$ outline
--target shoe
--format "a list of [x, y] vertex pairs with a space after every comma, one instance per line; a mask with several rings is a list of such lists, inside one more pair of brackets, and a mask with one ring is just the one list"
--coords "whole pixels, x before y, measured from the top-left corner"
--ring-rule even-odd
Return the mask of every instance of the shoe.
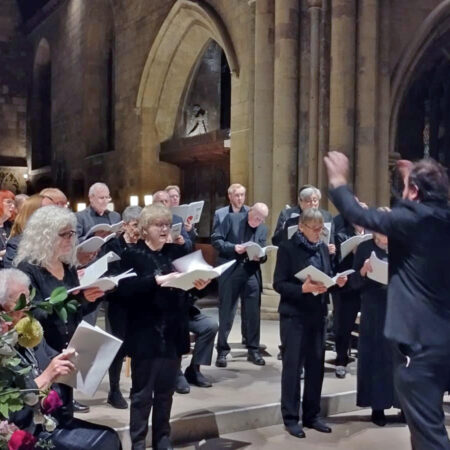
[[247, 360], [251, 362], [256, 365], [262, 366], [265, 365], [265, 361], [258, 350], [249, 350], [248, 353]]
[[110, 391], [108, 395], [107, 402], [109, 404], [113, 407], [117, 409], [126, 409], [128, 408], [128, 404], [126, 400], [124, 398], [120, 390], [112, 390], [114, 391]]
[[156, 446], [154, 446], [152, 447], [156, 450], [173, 450], [174, 448], [168, 436], [164, 436], [157, 442]]
[[75, 400], [73, 400], [73, 411], [76, 413], [87, 413], [90, 411], [90, 407], [86, 405], [82, 404]]
[[223, 353], [218, 353], [218, 355], [215, 363], [216, 367], [220, 367], [222, 368], [227, 367], [227, 355]]
[[178, 394], [186, 394], [190, 393], [190, 386], [185, 377], [182, 373], [177, 376], [175, 390]]
[[304, 421], [303, 426], [314, 429], [319, 432], [326, 433], [331, 433], [332, 429], [320, 419], [316, 419], [311, 422], [305, 422]]
[[384, 412], [384, 410], [373, 410], [372, 413], [371, 417], [371, 421], [378, 426], [382, 427], [386, 425], [387, 422], [386, 419]]
[[205, 388], [212, 387], [212, 383], [207, 380], [204, 376], [199, 370], [195, 370], [192, 366], [188, 366], [185, 371], [185, 375], [184, 373], [185, 378], [189, 384], [195, 385], [199, 387]]
[[305, 438], [306, 436], [305, 432], [304, 432], [302, 427], [298, 424], [294, 424], [296, 425], [285, 426], [286, 431], [293, 436], [299, 438]]
[[346, 367], [344, 366], [336, 366], [335, 372], [335, 376], [338, 378], [343, 379], [346, 377]]

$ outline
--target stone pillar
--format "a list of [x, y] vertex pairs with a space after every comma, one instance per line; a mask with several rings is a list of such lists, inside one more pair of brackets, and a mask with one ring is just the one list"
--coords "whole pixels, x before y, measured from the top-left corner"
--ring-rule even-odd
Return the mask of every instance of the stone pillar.
[[389, 125], [391, 108], [390, 97], [390, 14], [390, 0], [380, 0], [380, 30], [379, 73], [379, 88], [378, 135], [377, 177], [377, 205], [389, 205], [390, 197], [389, 149]]
[[320, 90], [320, 25], [322, 0], [308, 0], [309, 11], [310, 15], [310, 75], [309, 98], [309, 145], [308, 180], [310, 184], [317, 185], [318, 178], [319, 128], [319, 112]]
[[351, 172], [351, 182], [353, 180], [354, 137], [355, 129], [355, 75], [356, 53], [356, 0], [333, 0], [331, 4], [331, 64], [330, 87], [330, 122], [329, 145], [330, 150], [335, 150], [345, 153], [348, 157], [352, 167]]
[[298, 136], [297, 132], [298, 116], [298, 98], [299, 20], [299, 0], [275, 0], [275, 56], [274, 79], [274, 110], [273, 133], [272, 194], [272, 230], [275, 226], [277, 215], [287, 203], [292, 204], [296, 198], [297, 158]]
[[378, 116], [378, 58], [379, 16], [379, 0], [358, 0], [358, 36], [357, 59], [358, 68], [357, 79], [357, 104], [355, 171], [355, 191], [361, 200], [372, 206], [376, 205], [377, 168], [378, 142], [377, 132]]
[[[254, 201], [261, 201], [271, 206], [272, 200], [272, 180], [274, 117], [274, 11], [275, 7], [274, 0], [256, 0], [255, 19], [255, 50], [254, 105], [253, 148], [253, 181], [252, 188]], [[272, 282], [274, 263], [273, 254], [266, 263], [262, 265], [262, 270], [264, 285], [261, 308], [261, 314], [264, 319], [278, 319], [277, 311], [279, 297], [272, 288]], [[271, 207], [267, 222], [270, 228], [271, 218], [277, 219], [279, 211]], [[270, 229], [268, 239], [269, 242], [271, 233]]]

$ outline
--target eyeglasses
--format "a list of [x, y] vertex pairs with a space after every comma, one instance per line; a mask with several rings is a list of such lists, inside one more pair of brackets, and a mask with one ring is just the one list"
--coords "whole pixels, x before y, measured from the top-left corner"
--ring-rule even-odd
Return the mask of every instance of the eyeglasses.
[[6, 206], [11, 206], [15, 205], [15, 201], [11, 199], [3, 199], [3, 204], [8, 205]]
[[304, 223], [304, 224], [301, 225], [307, 228], [316, 233], [320, 233], [326, 229], [323, 227], [312, 227]]
[[151, 224], [151, 226], [153, 226], [157, 227], [161, 229], [165, 228], [169, 228], [171, 227], [171, 223], [163, 222], [164, 223], [159, 222], [156, 222]]
[[111, 196], [107, 195], [109, 196], [97, 196], [96, 198], [99, 200], [104, 201], [108, 201], [108, 202], [112, 199]]
[[69, 231], [58, 233], [58, 236], [64, 239], [71, 239], [76, 233], [76, 231], [75, 230], [71, 230]]

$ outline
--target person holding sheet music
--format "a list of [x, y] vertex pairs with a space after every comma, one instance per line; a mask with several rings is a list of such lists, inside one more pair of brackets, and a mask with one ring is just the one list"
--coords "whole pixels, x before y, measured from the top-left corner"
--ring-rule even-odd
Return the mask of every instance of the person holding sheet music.
[[386, 235], [389, 240], [389, 277], [386, 318], [384, 334], [392, 342], [394, 349], [394, 383], [397, 395], [411, 433], [411, 445], [415, 450], [450, 449], [450, 443], [446, 428], [443, 407], [443, 395], [448, 390], [450, 377], [450, 281], [448, 264], [450, 251], [450, 211], [448, 202], [449, 190], [449, 180], [446, 168], [430, 158], [413, 163], [404, 172], [404, 187], [401, 200], [397, 201], [390, 212], [362, 208], [356, 201], [348, 185], [349, 161], [343, 153], [331, 152], [325, 158], [330, 187], [330, 197], [343, 216], [349, 221]]
[[[335, 373], [336, 377], [341, 379], [345, 378], [349, 361], [349, 351], [352, 337], [352, 333], [358, 313], [361, 307], [360, 293], [358, 289], [349, 283], [344, 290], [334, 293], [332, 297], [333, 303], [333, 324], [335, 343], [336, 358], [335, 363]], [[356, 225], [349, 224], [340, 214], [334, 218], [335, 236], [335, 241], [337, 248], [337, 253], [336, 270], [339, 272], [352, 268], [354, 259], [354, 252], [351, 252], [343, 258], [341, 258], [341, 244], [353, 236], [364, 234], [364, 229]]]
[[378, 233], [374, 233], [374, 238], [359, 245], [356, 251], [353, 264], [354, 273], [350, 277], [350, 285], [361, 292], [361, 315], [359, 331], [357, 379], [357, 405], [361, 407], [372, 407], [371, 421], [377, 425], [382, 426], [386, 424], [384, 409], [388, 409], [395, 405], [393, 372], [392, 349], [383, 332], [385, 323], [387, 302], [387, 286], [372, 280], [367, 276], [372, 270], [369, 259], [373, 251], [380, 260], [387, 261], [388, 241], [387, 237]]
[[[108, 204], [111, 200], [109, 188], [106, 184], [98, 182], [90, 186], [89, 191], [89, 206], [85, 209], [76, 213], [77, 221], [77, 235], [80, 240], [84, 240], [85, 236], [94, 225], [103, 224], [107, 224], [112, 225], [121, 221], [121, 217], [119, 213], [107, 209]], [[109, 234], [108, 232], [99, 232], [95, 234], [104, 237]]]
[[[35, 290], [34, 302], [38, 303], [49, 297], [52, 291], [56, 288], [62, 286], [68, 289], [78, 286], [79, 282], [76, 266], [76, 219], [75, 214], [66, 208], [55, 206], [44, 206], [35, 211], [26, 224], [18, 249], [16, 257], [13, 264], [29, 276], [32, 286]], [[46, 341], [54, 349], [59, 352], [66, 348], [76, 328], [85, 314], [89, 313], [95, 306], [95, 301], [105, 293], [97, 288], [89, 288], [73, 296], [81, 303], [76, 313], [69, 315], [66, 323], [55, 313], [49, 314], [39, 309], [33, 310], [36, 317], [42, 324]], [[78, 412], [86, 411], [90, 408], [74, 404]]]
[[[178, 185], [169, 185], [164, 189], [169, 195], [170, 203], [170, 207], [179, 206], [181, 198], [181, 191]], [[197, 236], [197, 232], [194, 225], [188, 218], [183, 225], [190, 238], [194, 242]]]
[[252, 241], [257, 243], [262, 247], [266, 246], [267, 228], [264, 223], [269, 211], [267, 206], [263, 203], [255, 203], [247, 213], [227, 214], [222, 223], [214, 232], [211, 239], [213, 247], [219, 252], [218, 261], [223, 263], [237, 258], [237, 263], [219, 277], [219, 332], [217, 344], [216, 367], [226, 367], [227, 363], [226, 357], [230, 350], [228, 338], [234, 319], [238, 298], [241, 297], [241, 304], [245, 305], [245, 320], [246, 344], [248, 351], [247, 360], [257, 365], [264, 365], [265, 362], [261, 355], [259, 347], [260, 341], [260, 310], [262, 286], [262, 279], [260, 264], [266, 261], [266, 256], [249, 260], [245, 247], [240, 244]]
[[[49, 389], [56, 391], [63, 404], [55, 411], [51, 413], [52, 417], [57, 420], [56, 427], [53, 431], [49, 432], [33, 423], [33, 408], [26, 406], [18, 413], [13, 413], [8, 419], [21, 429], [26, 430], [38, 438], [50, 442], [55, 450], [82, 450], [86, 449], [97, 450], [121, 450], [121, 444], [117, 433], [111, 428], [74, 418], [73, 413], [71, 399], [72, 390], [61, 384], [56, 383], [57, 377], [70, 374], [75, 370], [75, 366], [70, 359], [74, 354], [73, 348], [61, 353], [50, 347], [44, 338], [35, 348], [25, 348], [17, 344], [16, 348], [20, 360], [19, 367], [30, 370], [24, 377], [25, 385], [19, 387], [32, 390], [38, 389], [43, 391]], [[11, 327], [25, 315], [22, 311], [14, 311], [18, 298], [23, 294], [28, 300], [30, 295], [30, 279], [25, 273], [16, 269], [6, 269], [0, 271], [0, 311], [6, 312], [12, 319]]]
[[[130, 432], [133, 450], [144, 450], [146, 446], [145, 442], [148, 429], [148, 421], [152, 407], [152, 436], [154, 449], [171, 449], [169, 421], [175, 384], [181, 361], [181, 355], [190, 351], [189, 329], [189, 309], [191, 304], [190, 293], [178, 289], [162, 286], [163, 283], [179, 275], [172, 269], [172, 261], [188, 253], [188, 246], [168, 243], [172, 218], [170, 210], [158, 202], [144, 208], [138, 221], [141, 238], [135, 246], [126, 249], [122, 256], [122, 270], [132, 269], [138, 274], [136, 278], [123, 280], [119, 286], [120, 294], [127, 298], [128, 312], [128, 323], [125, 344], [127, 353], [131, 356], [132, 380], [130, 416]], [[194, 285], [199, 290], [207, 286], [209, 280], [197, 280]]]
[[[112, 251], [120, 257], [124, 253], [127, 248], [132, 247], [136, 244], [140, 237], [138, 226], [139, 217], [142, 210], [141, 206], [129, 206], [122, 212], [123, 224], [123, 233], [105, 244], [105, 253]], [[119, 339], [124, 340], [126, 336], [126, 332], [128, 308], [125, 303], [127, 299], [120, 295], [120, 290], [114, 290], [107, 293], [105, 305], [106, 313], [106, 330]], [[125, 347], [123, 344], [113, 361], [109, 369], [109, 383], [110, 387], [107, 400], [107, 403], [118, 409], [127, 409], [128, 405], [121, 392], [120, 387], [120, 377], [123, 361], [126, 355]], [[118, 275], [121, 271], [120, 261], [110, 263], [108, 273], [110, 275]]]
[[[280, 330], [282, 361], [281, 390], [281, 411], [286, 430], [295, 437], [304, 438], [305, 434], [300, 423], [300, 404], [303, 412], [303, 425], [325, 433], [331, 432], [331, 428], [319, 418], [321, 393], [324, 374], [325, 336], [325, 327], [327, 312], [326, 288], [322, 283], [314, 281], [308, 276], [303, 283], [296, 277], [297, 273], [311, 265], [332, 277], [332, 266], [328, 248], [320, 239], [324, 222], [321, 212], [313, 207], [303, 210], [298, 223], [299, 229], [290, 240], [283, 241], [278, 250], [273, 284], [274, 288], [281, 296], [278, 310], [280, 315]], [[300, 399], [300, 376], [303, 365], [305, 370], [302, 406]], [[347, 280], [347, 276], [339, 276], [336, 281], [337, 286], [329, 289], [328, 291], [344, 286]]]

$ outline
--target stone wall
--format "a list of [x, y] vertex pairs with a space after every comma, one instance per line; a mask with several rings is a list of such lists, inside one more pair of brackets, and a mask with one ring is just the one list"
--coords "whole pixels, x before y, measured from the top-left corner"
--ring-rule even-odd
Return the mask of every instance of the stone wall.
[[0, 122], [0, 165], [25, 165], [26, 147], [27, 76], [27, 46], [24, 38], [18, 29], [20, 25], [21, 18], [15, 0], [0, 0]]

